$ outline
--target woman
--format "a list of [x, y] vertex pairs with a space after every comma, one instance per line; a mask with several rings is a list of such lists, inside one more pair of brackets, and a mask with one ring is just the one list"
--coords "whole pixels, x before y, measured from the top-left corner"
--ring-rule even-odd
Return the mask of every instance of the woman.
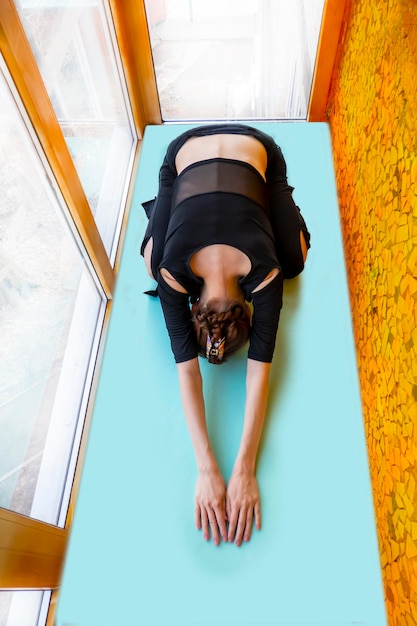
[[[215, 545], [223, 541], [235, 541], [237, 545], [250, 539], [253, 522], [258, 530], [261, 526], [260, 499], [255, 473], [256, 458], [267, 403], [269, 375], [282, 303], [283, 278], [290, 278], [302, 272], [311, 236], [292, 197], [293, 188], [287, 184], [286, 165], [280, 149], [271, 137], [256, 129], [242, 124], [228, 123], [201, 126], [185, 132], [170, 143], [160, 171], [158, 196], [144, 206], [150, 221], [141, 248], [149, 275], [155, 279], [178, 371], [182, 404], [197, 462], [198, 474], [195, 496], [195, 522], [207, 541], [212, 536]], [[231, 477], [226, 487], [212, 450], [208, 435], [198, 354], [206, 356], [211, 363], [220, 364], [249, 340], [246, 382], [246, 400], [242, 437]], [[246, 302], [252, 302], [253, 314]]]

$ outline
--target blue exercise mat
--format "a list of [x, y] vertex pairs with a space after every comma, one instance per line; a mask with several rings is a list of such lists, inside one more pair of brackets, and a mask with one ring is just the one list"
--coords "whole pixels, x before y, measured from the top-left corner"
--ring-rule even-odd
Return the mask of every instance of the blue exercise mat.
[[[175, 365], [158, 300], [142, 294], [155, 285], [146, 273], [139, 249], [147, 221], [140, 203], [156, 196], [159, 170], [168, 142], [191, 125], [150, 126], [145, 131], [132, 207], [129, 218], [81, 484], [57, 609], [57, 626], [331, 626], [348, 625], [385, 626], [386, 620], [368, 465], [329, 132], [326, 123], [249, 123], [275, 137], [287, 161], [289, 182], [311, 232], [312, 245], [303, 275], [285, 284], [283, 309], [271, 375], [271, 392], [256, 473], [261, 491], [262, 528], [244, 545], [206, 543], [194, 524], [194, 488], [197, 474], [193, 451], [181, 407]], [[219, 368], [201, 361], [210, 434], [219, 464], [227, 481], [239, 446], [244, 411], [246, 359], [244, 350]]]

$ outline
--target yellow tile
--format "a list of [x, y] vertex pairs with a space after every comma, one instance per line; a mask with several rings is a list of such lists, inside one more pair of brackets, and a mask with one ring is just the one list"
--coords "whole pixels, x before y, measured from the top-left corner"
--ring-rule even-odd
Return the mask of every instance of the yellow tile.
[[[399, 557], [400, 551], [399, 545], [396, 541], [392, 541], [390, 542], [391, 552], [391, 557], [393, 561]], [[413, 545], [416, 551], [415, 555], [416, 554], [417, 556], [417, 549], [414, 545], [414, 544], [414, 542], [410, 548], [411, 551]], [[407, 550], [407, 545], [406, 547], [406, 552]], [[408, 552], [407, 555], [408, 557]]]
[[407, 485], [406, 490], [408, 496], [411, 502], [415, 502], [414, 501], [416, 482], [413, 473], [410, 473], [409, 476]]
[[417, 556], [417, 542], [412, 540], [410, 536], [408, 535], [406, 539], [406, 547], [405, 551], [407, 558], [411, 559]]

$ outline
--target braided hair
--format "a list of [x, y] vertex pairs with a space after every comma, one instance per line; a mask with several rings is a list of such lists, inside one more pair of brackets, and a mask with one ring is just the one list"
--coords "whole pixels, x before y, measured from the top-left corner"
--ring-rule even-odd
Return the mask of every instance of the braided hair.
[[[250, 313], [248, 307], [240, 301], [235, 300], [228, 302], [224, 309], [219, 312], [219, 301], [214, 299], [204, 304], [198, 304], [193, 311], [192, 319], [198, 342], [200, 355], [207, 357], [211, 364], [220, 364], [244, 345], [249, 338], [250, 324]], [[207, 348], [212, 345], [217, 346], [221, 345], [221, 351]]]

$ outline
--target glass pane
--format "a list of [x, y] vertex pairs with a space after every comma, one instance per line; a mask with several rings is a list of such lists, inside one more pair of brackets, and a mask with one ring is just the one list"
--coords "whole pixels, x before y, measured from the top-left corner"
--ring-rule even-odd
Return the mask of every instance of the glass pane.
[[146, 0], [147, 13], [156, 75], [163, 120], [203, 120], [285, 118], [306, 119], [324, 0], [230, 0]]
[[73, 159], [107, 251], [113, 263], [120, 225], [121, 212], [125, 199], [136, 139], [133, 133], [122, 87], [122, 75], [117, 66], [106, 7], [101, 0], [17, 0], [16, 5]]
[[0, 506], [53, 524], [60, 523], [59, 518], [74, 440], [80, 428], [79, 415], [84, 416], [85, 388], [91, 377], [90, 362], [101, 326], [105, 300], [76, 241], [60, 204], [50, 185], [48, 177], [4, 77], [0, 71], [0, 235], [0, 329], [1, 343], [0, 410]]
[[43, 626], [46, 622], [46, 616], [43, 605], [44, 595], [50, 596], [50, 592], [36, 591], [30, 591], [8, 592], [0, 591], [0, 626]]

